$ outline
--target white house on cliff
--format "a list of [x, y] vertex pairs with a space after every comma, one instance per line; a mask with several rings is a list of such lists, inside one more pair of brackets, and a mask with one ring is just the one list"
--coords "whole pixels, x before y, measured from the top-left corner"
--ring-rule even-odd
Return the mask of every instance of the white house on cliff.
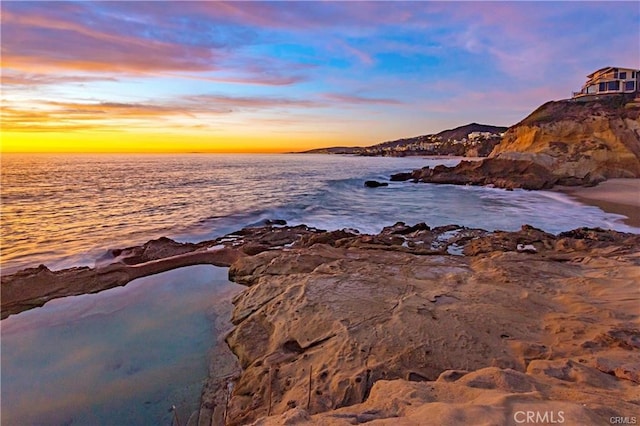
[[587, 81], [583, 86], [580, 92], [573, 92], [573, 98], [584, 97], [582, 96], [609, 94], [634, 93], [639, 92], [640, 74], [640, 69], [613, 67], [608, 66], [600, 69], [592, 73], [587, 76]]

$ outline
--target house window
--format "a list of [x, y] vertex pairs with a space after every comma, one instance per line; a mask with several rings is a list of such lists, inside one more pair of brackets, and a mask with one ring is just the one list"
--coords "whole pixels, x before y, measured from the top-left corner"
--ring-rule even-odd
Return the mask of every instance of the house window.
[[608, 85], [607, 90], [610, 91], [619, 91], [620, 89], [620, 81], [618, 80], [614, 81], [612, 81], [608, 82]]
[[602, 92], [606, 91], [606, 83], [602, 82], [600, 84], [599, 82], [598, 92]]
[[626, 81], [625, 84], [625, 91], [634, 91], [635, 89], [635, 82], [633, 81]]
[[619, 79], [622, 79], [623, 80], [627, 78], [627, 72], [620, 72], [619, 75]]

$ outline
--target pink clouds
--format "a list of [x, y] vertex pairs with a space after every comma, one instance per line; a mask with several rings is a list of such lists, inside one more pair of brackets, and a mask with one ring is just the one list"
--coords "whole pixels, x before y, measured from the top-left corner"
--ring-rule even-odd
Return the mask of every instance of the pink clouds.
[[[305, 79], [299, 74], [294, 74], [274, 60], [261, 61], [261, 65], [247, 64], [249, 57], [235, 64], [239, 58], [224, 45], [189, 43], [180, 42], [179, 38], [185, 28], [177, 27], [161, 13], [174, 6], [155, 3], [152, 8], [154, 15], [132, 19], [122, 19], [124, 15], [113, 12], [102, 15], [94, 22], [86, 18], [93, 17], [87, 5], [62, 3], [62, 8], [30, 8], [25, 11], [14, 10], [10, 7], [2, 7], [3, 38], [2, 43], [2, 66], [4, 70], [14, 70], [11, 76], [3, 80], [7, 84], [43, 84], [47, 78], [32, 79], [29, 75], [49, 75], [75, 73], [141, 75], [160, 75], [167, 73], [190, 79], [188, 73], [208, 73], [207, 77], [212, 81], [246, 84], [273, 85], [277, 86], [294, 84]], [[150, 35], [155, 31], [164, 31], [169, 35], [165, 41]], [[197, 8], [198, 4], [188, 3], [180, 7], [184, 11]], [[150, 5], [142, 4], [133, 6], [144, 11]], [[114, 3], [116, 12], [120, 3]], [[108, 2], [100, 5], [110, 7]], [[229, 71], [234, 71], [234, 75], [229, 76]]]
[[92, 29], [87, 25], [50, 15], [45, 8], [27, 16], [4, 8], [2, 17], [3, 33], [3, 67], [29, 72], [37, 72], [57, 70], [65, 70], [97, 72], [145, 72], [155, 70], [184, 70], [198, 71], [214, 69], [215, 56], [210, 49], [193, 46], [187, 46], [145, 39]]
[[66, 83], [80, 83], [94, 81], [117, 81], [117, 79], [113, 77], [102, 76], [98, 75], [56, 75], [37, 73], [26, 73], [4, 72], [1, 77], [2, 85], [16, 87], [25, 86], [30, 87], [57, 84]]
[[[53, 125], [108, 126], [111, 119], [134, 125], [174, 119], [183, 126], [200, 126], [198, 122], [188, 122], [191, 117], [245, 128], [244, 118], [253, 126], [283, 115], [300, 118], [301, 123], [332, 121], [346, 117], [368, 120], [370, 128], [421, 126], [424, 114], [447, 115], [449, 121], [478, 121], [507, 124], [546, 100], [565, 97], [580, 86], [585, 74], [604, 65], [637, 66], [640, 56], [637, 41], [637, 14], [625, 3], [614, 8], [601, 4], [509, 2], [169, 2], [2, 2], [2, 84], [10, 108], [5, 115], [8, 125], [43, 129]], [[443, 130], [435, 127], [417, 133]]]

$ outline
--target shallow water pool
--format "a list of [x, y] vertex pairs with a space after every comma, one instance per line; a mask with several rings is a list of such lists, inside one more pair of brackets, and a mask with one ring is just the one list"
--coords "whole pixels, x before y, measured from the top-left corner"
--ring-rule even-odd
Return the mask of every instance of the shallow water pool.
[[160, 425], [172, 423], [173, 413], [168, 410], [175, 404], [181, 423], [185, 424], [189, 415], [198, 408], [202, 385], [208, 374], [208, 352], [216, 341], [214, 305], [229, 302], [229, 296], [243, 288], [227, 280], [227, 269], [210, 266], [191, 266], [136, 280], [123, 287], [114, 288], [95, 294], [69, 297], [53, 300], [42, 307], [11, 316], [1, 322], [1, 417], [2, 426], [35, 424], [48, 425]]

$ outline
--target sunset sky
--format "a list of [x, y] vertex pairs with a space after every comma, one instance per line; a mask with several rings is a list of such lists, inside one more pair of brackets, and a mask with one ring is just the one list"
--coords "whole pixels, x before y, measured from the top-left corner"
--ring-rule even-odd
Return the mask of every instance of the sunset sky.
[[511, 126], [545, 101], [566, 98], [581, 87], [588, 73], [605, 66], [640, 67], [640, 7], [638, 2], [227, 2], [130, 1], [126, 2], [44, 2], [3, 0], [1, 4], [2, 90], [2, 151], [119, 151], [278, 152], [339, 145], [370, 145], [387, 140], [436, 132], [472, 122]]

